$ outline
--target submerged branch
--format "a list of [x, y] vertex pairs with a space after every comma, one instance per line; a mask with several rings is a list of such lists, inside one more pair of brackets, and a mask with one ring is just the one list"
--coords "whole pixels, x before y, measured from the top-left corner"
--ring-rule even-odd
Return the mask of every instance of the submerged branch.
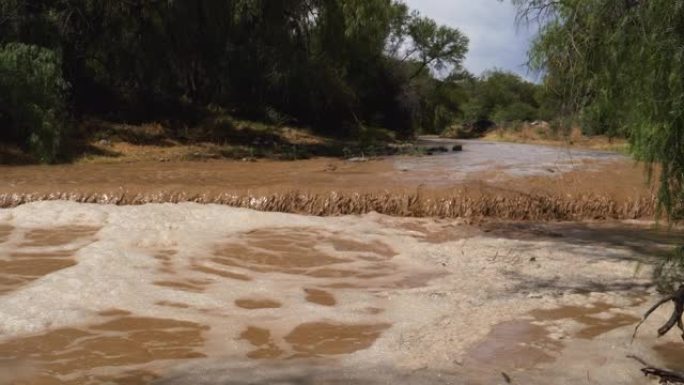
[[[662, 327], [658, 329], [658, 336], [661, 337], [667, 334], [676, 325], [683, 333], [684, 331], [684, 324], [682, 320], [684, 312], [684, 285], [681, 285], [677, 291], [672, 295], [662, 299], [647, 311], [635, 328], [632, 338], [632, 342], [634, 340], [640, 327], [650, 316], [653, 312], [671, 300], [674, 304], [674, 309], [669, 319]], [[684, 334], [681, 336], [684, 340]]]
[[656, 368], [649, 364], [644, 360], [639, 357], [632, 355], [626, 357], [630, 358], [645, 366], [641, 370], [644, 374], [646, 376], [658, 377], [660, 384], [668, 385], [673, 384], [684, 384], [684, 374], [679, 373], [667, 370]]

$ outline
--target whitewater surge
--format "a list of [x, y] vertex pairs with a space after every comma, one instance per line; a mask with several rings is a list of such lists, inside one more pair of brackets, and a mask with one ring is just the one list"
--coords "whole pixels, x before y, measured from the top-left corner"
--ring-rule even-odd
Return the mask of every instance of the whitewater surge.
[[[259, 212], [216, 205], [184, 204], [154, 204], [119, 207], [58, 201], [26, 204], [0, 213], [0, 384], [21, 378], [29, 384], [84, 384], [115, 383], [135, 384], [360, 383], [491, 383], [503, 370], [530, 383], [541, 383], [551, 372], [565, 383], [584, 383], [587, 373], [572, 370], [581, 364], [591, 368], [595, 380], [618, 377], [626, 385], [642, 378], [624, 355], [634, 351], [657, 362], [654, 338], [643, 334], [631, 346], [627, 337], [652, 293], [650, 267], [637, 265], [676, 240], [636, 225], [525, 224], [495, 223], [476, 228], [457, 221], [392, 218], [377, 214], [328, 218]], [[579, 344], [593, 348], [579, 355]], [[642, 248], [629, 247], [635, 240]]]

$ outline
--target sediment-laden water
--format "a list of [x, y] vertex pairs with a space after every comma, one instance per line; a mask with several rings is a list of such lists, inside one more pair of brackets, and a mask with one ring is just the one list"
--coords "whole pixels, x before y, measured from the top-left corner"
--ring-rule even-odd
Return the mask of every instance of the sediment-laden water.
[[[45, 384], [384, 384], [489, 384], [501, 381], [503, 372], [521, 384], [585, 384], [587, 377], [598, 383], [641, 384], [643, 380], [638, 365], [624, 357], [633, 353], [662, 366], [678, 366], [662, 357], [679, 338], [673, 335], [657, 341], [651, 324], [630, 344], [632, 325], [653, 300], [649, 262], [682, 239], [681, 234], [660, 232], [639, 224], [551, 224], [491, 222], [475, 227], [453, 220], [396, 218], [375, 214], [330, 218], [259, 212], [216, 205], [182, 204], [153, 204], [121, 207], [59, 201], [34, 203], [0, 211], [0, 383]], [[653, 325], [667, 318], [666, 311], [656, 314]]]
[[646, 185], [643, 169], [622, 156], [604, 152], [569, 150], [561, 148], [473, 141], [465, 143], [463, 152], [427, 157], [396, 157], [365, 162], [319, 159], [294, 162], [197, 162], [86, 164], [59, 166], [0, 167], [0, 207], [15, 207], [26, 203], [47, 200], [69, 200], [77, 202], [128, 205], [151, 203], [180, 202], [212, 203], [251, 209], [325, 216], [359, 214], [374, 212], [396, 216], [462, 218], [490, 217], [521, 220], [646, 219], [654, 216], [655, 202], [653, 190]]

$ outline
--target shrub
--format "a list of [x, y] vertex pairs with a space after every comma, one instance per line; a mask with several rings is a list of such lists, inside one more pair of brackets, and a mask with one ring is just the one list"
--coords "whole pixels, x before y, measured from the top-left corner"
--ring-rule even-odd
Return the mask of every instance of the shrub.
[[538, 114], [536, 108], [529, 104], [521, 102], [515, 102], [499, 109], [494, 113], [493, 120], [500, 123], [511, 122], [532, 121], [536, 119]]
[[66, 115], [65, 100], [67, 85], [61, 74], [61, 60], [58, 54], [51, 50], [36, 46], [17, 43], [11, 43], [0, 47], [0, 140], [18, 143], [42, 162], [54, 162], [59, 153], [66, 126]]

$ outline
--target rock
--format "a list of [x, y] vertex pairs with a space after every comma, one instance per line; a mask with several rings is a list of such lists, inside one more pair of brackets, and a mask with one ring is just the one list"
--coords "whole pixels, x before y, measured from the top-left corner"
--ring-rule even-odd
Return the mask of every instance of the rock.
[[359, 163], [360, 162], [368, 162], [368, 158], [362, 157], [356, 157], [348, 159], [349, 162]]
[[445, 147], [441, 147], [433, 147], [427, 148], [427, 152], [430, 153], [442, 153], [449, 152], [449, 149]]
[[194, 160], [201, 160], [218, 159], [220, 156], [217, 154], [202, 152], [195, 152], [191, 154], [190, 153], [190, 158]]
[[456, 152], [460, 152], [463, 151], [463, 146], [459, 144], [453, 146], [452, 151]]

